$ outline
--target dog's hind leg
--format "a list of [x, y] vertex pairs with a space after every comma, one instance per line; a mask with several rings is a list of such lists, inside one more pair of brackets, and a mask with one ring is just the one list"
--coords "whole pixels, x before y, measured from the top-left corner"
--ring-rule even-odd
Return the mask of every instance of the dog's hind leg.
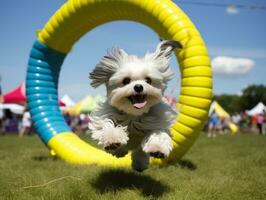
[[140, 172], [141, 172], [148, 168], [149, 160], [149, 155], [144, 152], [140, 146], [139, 148], [138, 148], [133, 151], [131, 156], [132, 160], [132, 168], [137, 171]]

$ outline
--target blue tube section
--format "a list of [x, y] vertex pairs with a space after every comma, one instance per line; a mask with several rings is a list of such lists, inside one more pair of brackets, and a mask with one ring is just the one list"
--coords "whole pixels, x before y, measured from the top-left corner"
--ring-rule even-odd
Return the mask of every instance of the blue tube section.
[[58, 82], [60, 70], [66, 54], [61, 53], [54, 50], [48, 47], [37, 40], [36, 40], [32, 48], [29, 59], [26, 80], [26, 89], [27, 101], [32, 120], [36, 129], [38, 134], [44, 143], [47, 144], [48, 142], [53, 136], [62, 132], [67, 132], [71, 131], [64, 119], [60, 111], [58, 101]]

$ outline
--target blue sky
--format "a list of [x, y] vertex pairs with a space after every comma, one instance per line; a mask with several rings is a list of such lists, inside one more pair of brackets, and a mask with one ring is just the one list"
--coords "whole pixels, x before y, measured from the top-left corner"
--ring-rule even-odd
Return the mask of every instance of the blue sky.
[[[223, 56], [234, 58], [245, 58], [253, 61], [254, 65], [250, 67], [246, 73], [240, 74], [214, 74], [214, 93], [219, 94], [224, 93], [237, 94], [245, 87], [250, 84], [266, 84], [266, 10], [238, 9], [236, 13], [232, 14], [228, 13], [225, 7], [217, 7], [183, 4], [179, 4], [199, 30], [206, 43], [211, 58]], [[71, 52], [67, 57], [62, 68], [60, 76], [59, 93], [60, 98], [65, 93], [70, 95], [76, 101], [88, 95], [104, 94], [104, 87], [97, 89], [90, 88], [88, 74], [106, 52], [107, 49], [117, 45], [132, 54], [142, 55], [147, 51], [153, 51], [158, 42], [158, 37], [153, 31], [142, 25], [132, 22], [124, 21], [109, 23], [99, 27], [88, 33], [77, 42]], [[1, 82], [3, 93], [13, 89], [25, 79], [28, 58], [31, 47], [36, 37], [36, 30], [41, 29], [51, 16], [65, 1], [61, 0], [52, 1], [36, 0], [27, 0], [23, 1], [11, 0], [2, 0], [0, 10], [0, 23], [1, 27], [0, 48], [0, 73], [2, 77]], [[211, 0], [200, 0], [201, 2], [231, 4], [256, 5], [266, 6], [266, 0], [225, 0], [221, 1]], [[178, 85], [174, 93], [177, 97], [179, 93], [179, 76], [177, 69], [176, 75], [173, 81], [169, 84], [169, 89], [166, 93], [168, 95], [177, 83]], [[171, 63], [174, 70], [178, 65], [174, 57]]]

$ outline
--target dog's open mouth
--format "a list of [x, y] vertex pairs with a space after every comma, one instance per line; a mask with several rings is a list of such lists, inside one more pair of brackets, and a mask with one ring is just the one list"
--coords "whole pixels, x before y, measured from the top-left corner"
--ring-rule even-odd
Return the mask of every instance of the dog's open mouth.
[[128, 97], [128, 98], [134, 107], [134, 108], [141, 109], [144, 107], [145, 107], [146, 103], [147, 103], [146, 99], [146, 95], [132, 95]]

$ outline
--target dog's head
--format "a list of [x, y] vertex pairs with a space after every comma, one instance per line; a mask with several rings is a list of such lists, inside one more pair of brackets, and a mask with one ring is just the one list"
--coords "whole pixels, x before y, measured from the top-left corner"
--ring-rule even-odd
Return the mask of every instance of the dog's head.
[[181, 48], [180, 43], [170, 40], [166, 40], [158, 44], [155, 52], [146, 54], [143, 58], [139, 58], [133, 55], [129, 55], [123, 50], [118, 48], [114, 48], [105, 56], [101, 60], [90, 74], [91, 84], [93, 87], [97, 87], [102, 84], [106, 84], [108, 101], [109, 104], [126, 113], [137, 116], [148, 112], [151, 107], [160, 102], [167, 83], [172, 78], [173, 74], [169, 66], [171, 54], [175, 48]]

